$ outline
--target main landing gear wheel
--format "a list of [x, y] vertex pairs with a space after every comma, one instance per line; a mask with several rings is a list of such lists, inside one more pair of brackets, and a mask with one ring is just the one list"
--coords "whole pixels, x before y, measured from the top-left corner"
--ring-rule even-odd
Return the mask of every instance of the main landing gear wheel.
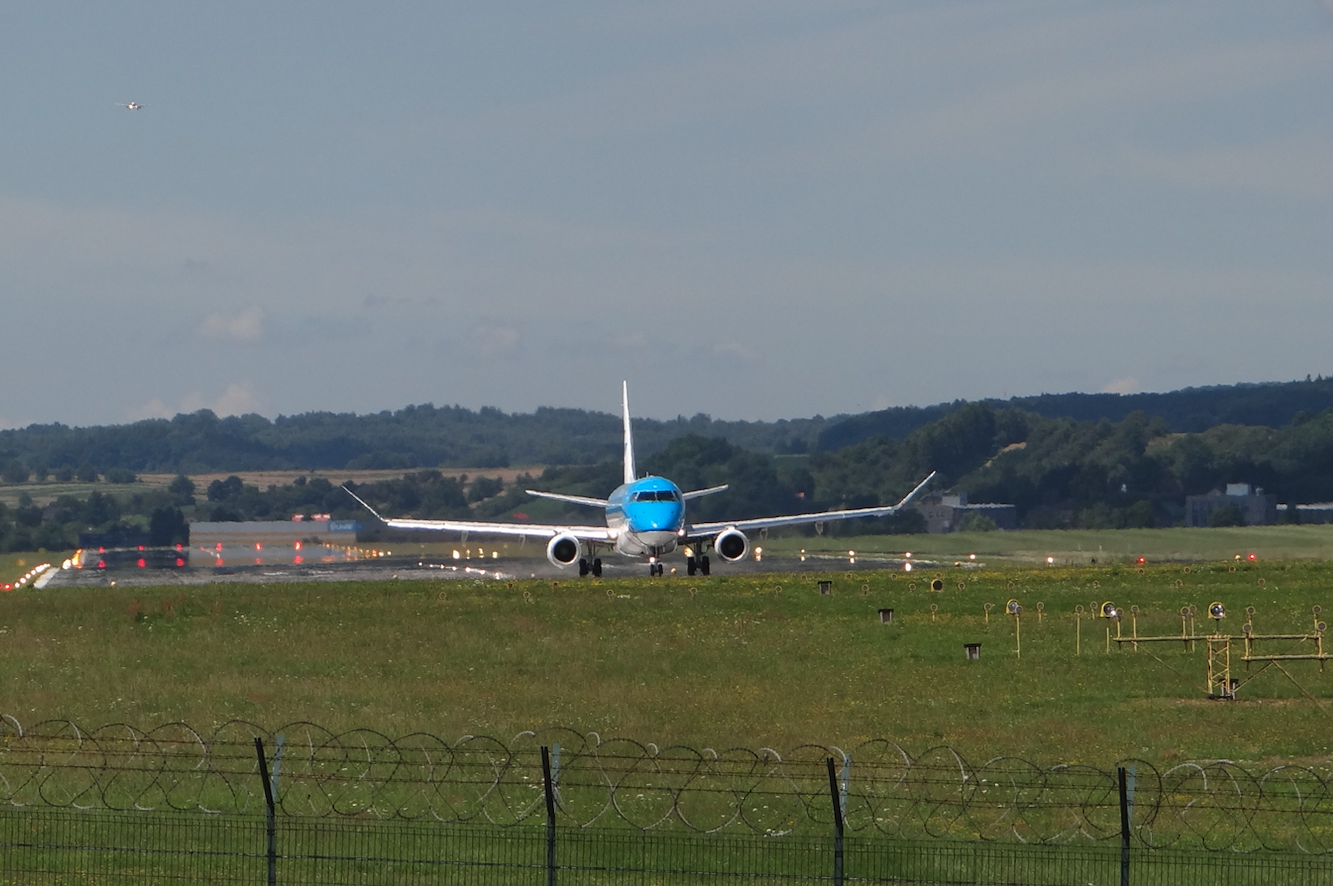
[[584, 577], [588, 575], [590, 571], [588, 560], [585, 558], [580, 558], [578, 561], [578, 573], [580, 577]]
[[592, 561], [591, 572], [594, 577], [600, 578], [602, 575], [602, 562], [600, 558], [596, 558]]
[[697, 569], [697, 562], [695, 556], [689, 556], [686, 561], [687, 573], [688, 576], [695, 576]]
[[709, 557], [705, 556], [701, 556], [698, 563], [699, 571], [705, 576], [710, 576], [710, 564]]

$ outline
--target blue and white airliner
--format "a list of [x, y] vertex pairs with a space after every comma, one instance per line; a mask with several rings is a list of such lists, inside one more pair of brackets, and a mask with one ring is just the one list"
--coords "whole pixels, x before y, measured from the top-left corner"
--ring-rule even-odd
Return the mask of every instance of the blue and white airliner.
[[778, 526], [804, 525], [864, 517], [880, 517], [894, 514], [906, 505], [936, 476], [933, 472], [896, 505], [718, 522], [692, 523], [686, 517], [687, 501], [728, 489], [726, 485], [682, 492], [676, 484], [664, 477], [636, 475], [626, 383], [622, 385], [622, 409], [624, 442], [623, 483], [605, 499], [528, 490], [530, 495], [604, 509], [605, 526], [391, 518], [386, 519], [348, 489], [353, 497], [390, 528], [547, 538], [546, 556], [556, 567], [577, 568], [580, 575], [602, 575], [601, 551], [612, 551], [625, 556], [647, 560], [652, 575], [663, 575], [662, 557], [680, 548], [687, 548], [686, 573], [709, 575], [710, 563], [706, 551], [711, 547], [727, 563], [745, 559], [751, 548], [746, 533]]

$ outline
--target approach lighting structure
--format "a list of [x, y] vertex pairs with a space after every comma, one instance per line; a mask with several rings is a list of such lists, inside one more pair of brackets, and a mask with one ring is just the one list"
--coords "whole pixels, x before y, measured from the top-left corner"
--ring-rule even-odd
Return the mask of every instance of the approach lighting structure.
[[1100, 608], [1100, 616], [1107, 619], [1119, 619], [1122, 613], [1111, 601], [1105, 601]]
[[1226, 614], [1225, 608], [1223, 604], [1219, 602], [1214, 602], [1209, 605], [1208, 612], [1211, 618], [1218, 620], [1225, 618]]

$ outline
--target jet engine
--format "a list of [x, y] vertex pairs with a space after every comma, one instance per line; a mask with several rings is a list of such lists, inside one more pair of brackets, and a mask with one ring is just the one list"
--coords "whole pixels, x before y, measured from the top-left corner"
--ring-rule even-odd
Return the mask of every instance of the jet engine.
[[733, 562], [743, 559], [749, 552], [749, 544], [747, 536], [735, 528], [730, 528], [718, 534], [714, 540], [713, 545], [718, 555], [728, 562]]
[[558, 567], [569, 567], [579, 560], [583, 552], [582, 545], [577, 537], [569, 533], [562, 533], [555, 536], [549, 541], [546, 552], [549, 562]]

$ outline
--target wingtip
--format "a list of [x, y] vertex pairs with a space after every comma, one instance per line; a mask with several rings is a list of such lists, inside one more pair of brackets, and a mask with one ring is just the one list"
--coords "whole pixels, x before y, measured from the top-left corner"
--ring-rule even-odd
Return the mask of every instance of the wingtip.
[[340, 487], [359, 503], [377, 519], [383, 521], [383, 519], [374, 508], [358, 496], [345, 483]]

